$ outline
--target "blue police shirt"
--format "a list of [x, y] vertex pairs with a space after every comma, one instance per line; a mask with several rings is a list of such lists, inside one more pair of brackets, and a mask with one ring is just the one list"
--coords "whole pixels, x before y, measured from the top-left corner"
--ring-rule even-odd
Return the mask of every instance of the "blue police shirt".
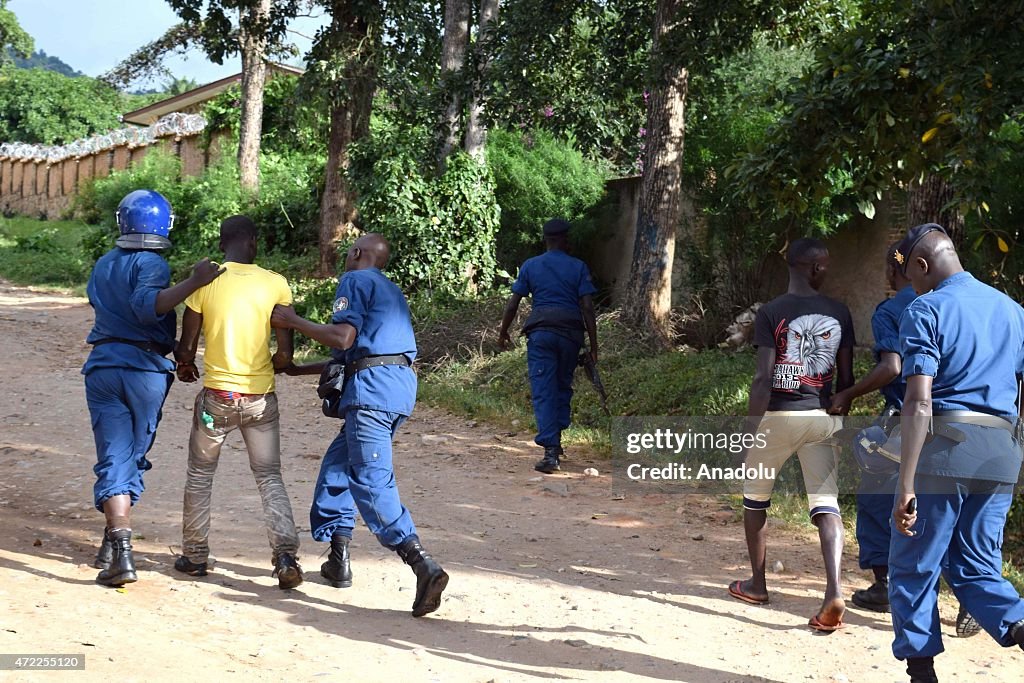
[[[978, 281], [965, 271], [948, 277], [932, 291], [917, 298], [909, 305], [901, 319], [900, 331], [904, 380], [916, 375], [933, 376], [932, 403], [934, 412], [964, 410], [1004, 416], [1017, 416], [1017, 376], [1024, 372], [1024, 309], [1004, 294]], [[922, 450], [918, 473], [1016, 482], [1021, 462], [1020, 448], [993, 448], [989, 442], [997, 438], [1009, 441], [1008, 432], [967, 425], [952, 424], [972, 438], [952, 447], [945, 439], [936, 438]]]
[[560, 250], [550, 250], [539, 256], [528, 259], [520, 268], [519, 276], [511, 288], [513, 292], [521, 296], [532, 296], [532, 310], [523, 327], [524, 334], [540, 329], [552, 331], [567, 337], [579, 344], [583, 343], [584, 322], [579, 304], [580, 297], [594, 294], [597, 290], [591, 280], [589, 270], [584, 262]]
[[533, 308], [556, 308], [578, 310], [580, 297], [594, 294], [597, 290], [591, 280], [589, 270], [584, 262], [560, 250], [551, 250], [525, 261], [521, 267], [518, 278], [511, 288], [513, 292], [521, 296], [531, 296]]
[[[339, 362], [350, 363], [371, 356], [405, 354], [412, 363], [417, 352], [409, 308], [402, 291], [377, 268], [345, 272], [339, 280], [331, 322], [352, 324], [357, 333], [353, 344], [347, 351], [333, 350], [332, 357]], [[407, 416], [412, 414], [416, 396], [417, 378], [411, 367], [395, 365], [368, 368], [357, 372], [345, 382], [338, 410], [343, 414], [350, 408], [381, 410]]]
[[[880, 360], [883, 352], [901, 354], [899, 321], [905, 309], [917, 296], [913, 288], [909, 285], [896, 292], [895, 296], [880, 303], [876, 308], [871, 320], [872, 330], [875, 341], [873, 351], [876, 362]], [[880, 390], [887, 404], [901, 409], [907, 384], [900, 375]]]
[[[95, 323], [86, 340], [90, 344], [105, 338], [118, 338], [153, 343], [170, 349], [175, 345], [176, 313], [172, 310], [162, 316], [156, 314], [156, 298], [160, 291], [170, 286], [170, 268], [165, 259], [153, 251], [124, 249], [116, 247], [99, 259], [93, 268], [87, 287], [88, 298], [95, 312]], [[93, 348], [82, 370], [84, 375], [98, 368], [117, 367], [160, 372], [174, 372], [174, 363], [170, 359], [128, 344], [108, 343]]]

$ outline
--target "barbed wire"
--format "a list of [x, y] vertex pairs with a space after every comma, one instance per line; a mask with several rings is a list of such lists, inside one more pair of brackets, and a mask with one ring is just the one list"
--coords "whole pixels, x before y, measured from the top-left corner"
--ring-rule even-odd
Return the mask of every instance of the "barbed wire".
[[16, 142], [10, 143], [0, 143], [0, 159], [22, 160], [52, 164], [71, 158], [78, 158], [95, 154], [124, 145], [131, 147], [143, 147], [153, 144], [163, 137], [183, 135], [191, 136], [204, 130], [207, 124], [206, 119], [201, 114], [188, 114], [176, 112], [164, 116], [148, 127], [128, 126], [105, 133], [74, 141], [66, 145], [57, 146]]

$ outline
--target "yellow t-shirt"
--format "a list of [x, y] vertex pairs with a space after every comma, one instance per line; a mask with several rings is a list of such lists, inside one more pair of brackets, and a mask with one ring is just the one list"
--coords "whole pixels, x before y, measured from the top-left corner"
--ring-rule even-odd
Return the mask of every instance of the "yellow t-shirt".
[[204, 387], [242, 393], [261, 394], [274, 391], [274, 375], [269, 344], [271, 335], [270, 316], [275, 304], [289, 305], [293, 302], [288, 282], [283, 276], [253, 264], [225, 262], [226, 271], [211, 283], [197, 290], [185, 300], [186, 306], [203, 316], [203, 333], [205, 337]]

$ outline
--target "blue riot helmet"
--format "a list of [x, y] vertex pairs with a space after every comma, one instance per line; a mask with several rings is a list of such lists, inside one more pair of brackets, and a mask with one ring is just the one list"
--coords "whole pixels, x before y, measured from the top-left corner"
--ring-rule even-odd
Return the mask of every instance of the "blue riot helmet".
[[173, 225], [174, 217], [170, 203], [160, 194], [151, 190], [137, 190], [128, 194], [121, 200], [115, 213], [116, 222], [121, 235], [116, 242], [117, 246], [128, 249], [148, 249], [157, 250], [171, 248], [169, 233]]

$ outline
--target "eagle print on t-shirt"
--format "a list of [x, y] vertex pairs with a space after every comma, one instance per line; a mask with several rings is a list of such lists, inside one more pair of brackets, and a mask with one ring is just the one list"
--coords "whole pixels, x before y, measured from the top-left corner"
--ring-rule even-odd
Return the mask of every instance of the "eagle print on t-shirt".
[[784, 391], [795, 391], [804, 386], [821, 387], [832, 380], [838, 351], [842, 337], [841, 325], [834, 317], [821, 314], [805, 314], [790, 321], [782, 320], [775, 331], [776, 357], [779, 361], [774, 366], [772, 389]]

